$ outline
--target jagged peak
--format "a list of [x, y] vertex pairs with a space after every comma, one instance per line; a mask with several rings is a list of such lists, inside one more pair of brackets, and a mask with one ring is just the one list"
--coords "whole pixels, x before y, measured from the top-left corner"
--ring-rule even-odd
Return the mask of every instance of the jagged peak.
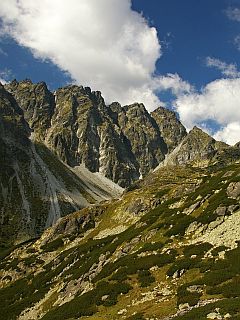
[[170, 115], [175, 117], [176, 119], [177, 117], [176, 111], [175, 113], [174, 111], [162, 106], [157, 107], [154, 111], [151, 112], [152, 116], [153, 115], [155, 114], [165, 116], [167, 115], [168, 116]]
[[149, 114], [144, 104], [143, 103], [139, 103], [135, 102], [135, 103], [128, 105], [123, 106], [122, 108], [125, 113], [130, 113], [135, 116], [140, 116], [145, 115], [149, 116]]
[[230, 146], [224, 142], [215, 140], [215, 139], [206, 132], [200, 128], [196, 126], [194, 126], [189, 132], [185, 138], [184, 140], [187, 141], [191, 140], [193, 137], [196, 141], [197, 140], [203, 144], [209, 143], [216, 144], [218, 149], [226, 148]]
[[27, 78], [26, 79], [19, 81], [19, 84], [23, 83], [21, 84], [27, 84], [32, 85], [33, 83], [31, 79]]
[[70, 85], [59, 88], [56, 91], [55, 89], [54, 95], [58, 95], [60, 93], [68, 93], [66, 94], [72, 93], [72, 94], [77, 96], [80, 95], [84, 95], [94, 99], [99, 103], [100, 102], [104, 103], [104, 99], [102, 96], [102, 95], [101, 91], [91, 91], [93, 90], [89, 87], [85, 87], [81, 85], [71, 84]]

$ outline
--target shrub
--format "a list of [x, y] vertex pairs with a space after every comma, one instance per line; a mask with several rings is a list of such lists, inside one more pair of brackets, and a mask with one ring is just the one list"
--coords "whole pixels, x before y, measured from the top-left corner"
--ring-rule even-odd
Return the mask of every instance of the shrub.
[[144, 320], [143, 314], [141, 313], [136, 313], [136, 314], [131, 316], [126, 319], [128, 320]]
[[150, 270], [140, 270], [138, 273], [138, 279], [141, 287], [147, 287], [153, 283], [154, 281], [155, 283], [155, 279], [149, 271]]
[[49, 252], [54, 251], [63, 246], [64, 244], [63, 240], [60, 238], [58, 238], [56, 239], [51, 242], [47, 243], [41, 247], [42, 250], [46, 252]]
[[142, 248], [139, 249], [137, 253], [140, 254], [138, 253], [149, 251], [156, 251], [162, 248], [165, 245], [161, 242], [157, 242], [153, 243], [145, 243]]
[[177, 305], [183, 304], [188, 302], [189, 306], [193, 306], [197, 304], [202, 294], [203, 293], [195, 292], [189, 292], [187, 289], [187, 287], [190, 285], [189, 284], [185, 285], [184, 285], [178, 288], [177, 295]]
[[214, 257], [219, 255], [217, 254], [222, 251], [224, 251], [228, 248], [227, 247], [223, 245], [224, 246], [215, 247], [217, 248], [212, 249], [211, 253], [213, 257], [214, 255]]
[[185, 257], [191, 257], [193, 255], [201, 256], [201, 257], [208, 251], [213, 247], [212, 244], [208, 243], [202, 243], [200, 244], [193, 244], [188, 246], [184, 248], [183, 252], [184, 252]]
[[199, 262], [200, 261], [199, 258], [189, 259], [189, 258], [187, 259], [180, 259], [175, 262], [174, 263], [168, 270], [166, 274], [169, 276], [173, 276], [173, 274], [177, 271], [184, 270], [188, 270], [194, 268]]

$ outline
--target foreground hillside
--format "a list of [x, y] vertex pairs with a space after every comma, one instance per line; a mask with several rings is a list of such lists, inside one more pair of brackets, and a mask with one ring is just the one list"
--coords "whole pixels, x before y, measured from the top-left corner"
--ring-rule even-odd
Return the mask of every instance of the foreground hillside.
[[134, 185], [118, 200], [114, 200], [79, 211], [60, 219], [55, 226], [45, 231], [38, 240], [28, 242], [1, 253], [0, 319], [8, 320], [19, 319], [41, 319], [45, 320], [78, 319], [92, 320], [101, 319], [183, 319], [240, 319], [240, 210], [239, 206], [240, 188], [240, 166], [239, 162], [221, 166], [219, 161], [217, 165], [213, 165], [206, 168], [182, 167], [167, 167], [159, 170]]

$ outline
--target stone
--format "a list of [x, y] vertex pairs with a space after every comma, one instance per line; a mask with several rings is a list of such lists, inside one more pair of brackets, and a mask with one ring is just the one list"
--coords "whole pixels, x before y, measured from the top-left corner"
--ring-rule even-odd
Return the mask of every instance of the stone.
[[240, 182], [231, 182], [227, 188], [227, 194], [230, 198], [234, 198], [234, 199], [238, 198], [238, 197], [240, 194]]
[[118, 311], [118, 314], [121, 315], [125, 314], [127, 311], [127, 309], [122, 309]]
[[223, 216], [226, 214], [227, 208], [225, 206], [222, 206], [218, 207], [215, 211], [215, 213], [219, 216]]
[[207, 314], [207, 319], [217, 319], [221, 320], [222, 318], [222, 317], [219, 313], [215, 312], [210, 312], [212, 313]]
[[198, 292], [199, 293], [203, 292], [203, 287], [200, 285], [191, 285], [193, 286], [189, 286], [187, 289], [187, 291], [192, 292]]
[[189, 208], [185, 209], [184, 209], [183, 213], [187, 214], [188, 215], [189, 215], [195, 210], [200, 207], [201, 202], [199, 201], [195, 203], [190, 206]]
[[182, 303], [184, 304], [179, 304], [178, 309], [179, 307], [179, 311], [184, 311], [190, 308], [189, 304], [187, 303]]
[[239, 209], [239, 205], [237, 204], [235, 205], [230, 205], [228, 208], [228, 212], [232, 213], [231, 214]]

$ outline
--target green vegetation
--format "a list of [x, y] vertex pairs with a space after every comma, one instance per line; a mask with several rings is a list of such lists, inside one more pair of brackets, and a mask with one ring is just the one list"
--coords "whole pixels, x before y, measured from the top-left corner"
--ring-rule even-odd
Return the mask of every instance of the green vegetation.
[[[157, 283], [164, 283], [171, 288], [172, 293], [159, 303], [156, 292], [156, 299], [133, 306], [133, 310], [127, 309], [128, 320], [151, 318], [156, 310], [156, 316], [162, 318], [177, 309], [178, 305], [187, 303], [191, 306], [197, 307], [175, 319], [206, 319], [206, 315], [219, 307], [222, 315], [228, 312], [232, 315], [232, 320], [240, 316], [239, 304], [240, 300], [240, 246], [232, 250], [223, 246], [215, 248], [209, 243], [198, 243], [189, 245], [188, 238], [184, 237], [186, 229], [193, 221], [207, 223], [216, 217], [214, 211], [220, 206], [226, 206], [237, 203], [234, 199], [227, 199], [226, 189], [229, 183], [237, 173], [223, 178], [229, 167], [217, 172], [211, 167], [212, 172], [203, 178], [203, 182], [199, 186], [199, 179], [208, 171], [200, 169], [196, 172], [197, 182], [188, 177], [189, 185], [182, 185], [180, 172], [173, 177], [165, 177], [167, 183], [171, 183], [171, 188], [165, 187], [141, 189], [141, 182], [138, 188], [146, 191], [147, 197], [151, 194], [155, 202], [156, 190], [159, 198], [164, 197], [164, 202], [140, 216], [139, 221], [130, 225], [128, 229], [123, 232], [100, 239], [94, 238], [101, 229], [101, 224], [96, 224], [96, 230], [90, 231], [82, 240], [78, 234], [69, 235], [67, 241], [64, 235], [42, 246], [40, 251], [30, 246], [24, 246], [27, 254], [22, 255], [24, 259], [18, 259], [16, 255], [10, 255], [14, 248], [9, 249], [3, 255], [1, 265], [10, 275], [5, 277], [5, 287], [0, 290], [0, 307], [5, 316], [5, 320], [13, 320], [26, 308], [34, 305], [59, 283], [58, 275], [61, 274], [61, 294], [67, 294], [69, 280], [74, 280], [76, 291], [72, 300], [60, 306], [52, 306], [59, 296], [59, 292], [54, 292], [54, 298], [49, 298], [44, 307], [47, 312], [44, 316], [43, 320], [66, 319], [88, 317], [95, 320], [105, 312], [114, 318], [117, 311], [129, 304], [135, 295], [152, 290], [157, 291]], [[34, 273], [16, 281], [10, 276], [13, 270], [17, 271], [23, 266], [30, 267], [29, 271]], [[91, 280], [92, 289], [88, 292], [83, 294], [81, 290], [77, 292], [78, 284], [83, 280]], [[202, 307], [197, 306], [198, 302], [207, 299], [217, 298], [221, 300]], [[54, 252], [54, 259], [46, 264], [41, 257], [47, 252]], [[90, 228], [95, 227], [94, 215], [90, 219], [89, 226], [81, 230], [82, 235]], [[196, 204], [198, 200], [202, 201], [191, 214], [184, 214], [190, 206]], [[112, 217], [112, 207], [102, 219], [112, 219], [110, 223], [116, 223]], [[66, 250], [69, 242], [79, 236], [79, 242], [74, 242], [75, 246]], [[127, 198], [115, 203], [126, 208]], [[225, 250], [225, 259], [217, 253]], [[131, 202], [138, 195], [131, 195]], [[36, 274], [37, 269], [43, 270]], [[145, 197], [143, 190], [141, 197]], [[156, 309], [155, 302], [159, 304]]]
[[58, 238], [56, 239], [51, 242], [47, 243], [41, 247], [42, 250], [46, 252], [49, 252], [54, 251], [58, 249], [64, 245], [64, 243], [62, 239], [63, 238]]
[[212, 247], [213, 246], [209, 243], [201, 243], [199, 244], [193, 244], [185, 247], [183, 251], [185, 257], [192, 258], [190, 257], [194, 255], [198, 256], [203, 257], [205, 253], [211, 249]]
[[109, 307], [117, 303], [117, 298], [119, 294], [127, 294], [131, 288], [130, 284], [124, 283], [110, 283], [106, 281], [102, 281], [97, 284], [95, 289], [82, 295], [75, 298], [69, 302], [47, 313], [42, 319], [45, 320], [64, 320], [73, 317], [89, 316], [97, 312], [97, 306], [102, 305]]
[[127, 318], [127, 320], [142, 320], [146, 319], [144, 318], [142, 313], [137, 313]]
[[149, 271], [150, 270], [139, 270], [138, 275], [138, 279], [141, 287], [147, 287], [153, 283], [155, 282], [155, 278], [153, 277]]

